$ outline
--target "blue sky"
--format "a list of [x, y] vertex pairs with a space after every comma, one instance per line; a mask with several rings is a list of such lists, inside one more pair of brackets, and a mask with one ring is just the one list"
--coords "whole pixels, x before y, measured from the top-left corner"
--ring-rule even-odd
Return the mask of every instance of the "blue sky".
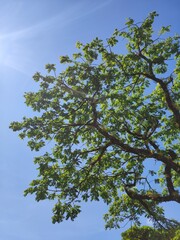
[[[54, 63], [58, 64], [60, 55], [69, 54], [75, 52], [75, 44], [78, 40], [85, 43], [90, 41], [97, 36], [103, 39], [109, 37], [115, 28], [122, 28], [127, 17], [134, 18], [137, 22], [143, 20], [149, 12], [156, 10], [160, 14], [155, 26], [157, 29], [162, 25], [172, 25], [172, 33], [180, 33], [180, 16], [179, 12], [180, 8], [180, 4], [179, 0], [152, 0], [150, 1], [142, 0], [40, 0], [0, 0], [0, 108], [1, 122], [0, 127], [1, 141], [0, 188], [1, 192], [0, 203], [0, 239], [7, 240], [50, 240], [60, 239], [67, 240], [87, 240], [91, 239], [96, 240], [120, 239], [120, 233], [126, 229], [105, 231], [102, 216], [106, 211], [106, 207], [101, 203], [90, 203], [83, 206], [83, 210], [79, 217], [76, 221], [53, 225], [51, 222], [51, 213], [52, 203], [47, 201], [36, 203], [33, 196], [24, 198], [23, 193], [32, 179], [36, 177], [36, 168], [33, 163], [33, 158], [38, 154], [27, 149], [26, 142], [21, 141], [17, 136], [18, 135], [7, 128], [12, 120], [21, 120], [24, 115], [29, 116], [33, 114], [30, 109], [25, 106], [23, 96], [24, 92], [37, 90], [37, 86], [32, 79], [32, 75], [37, 71], [44, 72], [44, 65], [48, 63]], [[178, 218], [178, 210], [180, 210], [177, 204], [171, 203], [165, 206], [168, 217]]]

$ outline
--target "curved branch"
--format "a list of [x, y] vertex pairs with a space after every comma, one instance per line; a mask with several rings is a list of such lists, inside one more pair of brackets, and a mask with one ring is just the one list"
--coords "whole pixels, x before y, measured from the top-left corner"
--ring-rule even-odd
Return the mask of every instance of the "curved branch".
[[167, 186], [170, 196], [171, 195], [175, 194], [176, 196], [177, 191], [175, 191], [174, 186], [172, 180], [172, 178], [171, 169], [169, 165], [166, 165], [165, 168], [165, 174]]
[[171, 166], [172, 169], [178, 173], [180, 173], [180, 168], [179, 164], [176, 163], [172, 161], [172, 158], [168, 156], [163, 156], [165, 155], [160, 152], [158, 153], [147, 149], [132, 147], [129, 145], [124, 143], [124, 142], [110, 134], [103, 128], [101, 128], [97, 121], [95, 124], [94, 122], [94, 127], [105, 137], [111, 141], [111, 143], [116, 145], [120, 147], [123, 151], [139, 155], [149, 158], [155, 158], [155, 159]]
[[153, 61], [152, 61], [145, 56], [143, 55], [141, 51], [140, 50], [138, 55], [147, 62], [149, 66], [149, 70], [150, 74], [146, 73], [143, 73], [141, 74], [150, 79], [151, 79], [157, 83], [159, 83], [165, 95], [166, 102], [168, 107], [173, 113], [176, 121], [180, 129], [180, 112], [176, 105], [174, 103], [172, 99], [168, 89], [167, 86], [167, 82], [166, 84], [163, 80], [156, 77], [153, 71]]
[[146, 201], [141, 198], [141, 196], [133, 194], [135, 193], [131, 191], [126, 188], [125, 187], [125, 191], [129, 197], [133, 200], [135, 200], [139, 201], [139, 202], [144, 208], [147, 213], [151, 216], [152, 216], [155, 221], [163, 228], [165, 227], [162, 225], [160, 220], [156, 217], [154, 212], [152, 211], [151, 210], [148, 205]]
[[176, 191], [176, 194], [169, 195], [163, 196], [157, 193], [152, 193], [154, 192], [147, 194], [139, 194], [134, 191], [129, 189], [125, 186], [125, 190], [127, 194], [131, 196], [132, 199], [136, 199], [139, 200], [139, 199], [143, 200], [147, 200], [156, 201], [158, 203], [173, 201], [180, 203], [180, 196]]

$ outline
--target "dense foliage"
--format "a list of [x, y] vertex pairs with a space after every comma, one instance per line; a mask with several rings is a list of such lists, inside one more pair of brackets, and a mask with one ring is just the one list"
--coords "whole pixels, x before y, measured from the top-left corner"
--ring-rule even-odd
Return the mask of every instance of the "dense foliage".
[[149, 226], [144, 226], [140, 227], [136, 226], [133, 226], [121, 234], [122, 238], [122, 240], [173, 240], [180, 239], [177, 237], [180, 237], [179, 232], [179, 227], [172, 228], [171, 230], [167, 230], [165, 231], [161, 229], [155, 229]]
[[[162, 27], [158, 34], [154, 33], [152, 25], [157, 14], [153, 12], [141, 23], [135, 24], [133, 20], [129, 19], [124, 29], [120, 30], [116, 29], [113, 34], [105, 43], [98, 38], [87, 44], [77, 43], [78, 53], [73, 54], [72, 58], [68, 56], [60, 56], [60, 62], [67, 65], [65, 70], [58, 75], [55, 64], [46, 64], [48, 75], [44, 76], [38, 72], [34, 75], [34, 79], [41, 86], [37, 92], [29, 92], [25, 94], [26, 104], [39, 114], [31, 118], [24, 117], [22, 122], [12, 122], [10, 127], [15, 131], [20, 131], [21, 139], [28, 138], [28, 146], [33, 150], [38, 151], [50, 141], [55, 144], [53, 149], [40, 156], [36, 157], [34, 161], [38, 166], [39, 176], [30, 185], [25, 194], [35, 194], [37, 201], [48, 199], [56, 201], [53, 211], [53, 223], [62, 221], [69, 218], [74, 220], [81, 210], [81, 202], [103, 200], [109, 207], [109, 212], [104, 216], [107, 228], [119, 227], [121, 222], [127, 220], [139, 223], [139, 217], [144, 216], [153, 220], [157, 224], [165, 227], [170, 225], [170, 221], [165, 218], [163, 210], [159, 204], [172, 201], [180, 203], [180, 196], [178, 190], [180, 182], [180, 166], [178, 162], [180, 151], [179, 137], [180, 121], [180, 65], [179, 40], [178, 36], [171, 37], [169, 33], [169, 27]], [[126, 45], [126, 52], [122, 46]]]

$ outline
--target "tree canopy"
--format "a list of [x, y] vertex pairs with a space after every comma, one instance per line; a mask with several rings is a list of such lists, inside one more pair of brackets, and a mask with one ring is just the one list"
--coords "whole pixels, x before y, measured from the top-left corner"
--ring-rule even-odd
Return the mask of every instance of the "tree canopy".
[[165, 231], [161, 229], [155, 229], [149, 226], [143, 226], [139, 227], [137, 226], [133, 226], [121, 234], [122, 238], [122, 240], [135, 240], [133, 239], [140, 240], [173, 240], [180, 239], [177, 237], [180, 237], [179, 232], [179, 228], [177, 227], [170, 229], [172, 230], [167, 230]]
[[33, 150], [38, 151], [50, 141], [54, 144], [53, 148], [35, 158], [34, 162], [38, 167], [38, 176], [31, 183], [25, 194], [34, 194], [37, 201], [47, 199], [55, 201], [52, 219], [53, 223], [69, 219], [74, 220], [81, 211], [81, 202], [103, 200], [109, 207], [109, 211], [104, 216], [106, 223], [106, 228], [118, 228], [123, 221], [133, 221], [138, 224], [140, 215], [151, 219], [159, 226], [165, 227], [170, 226], [171, 221], [165, 218], [161, 203], [173, 201], [180, 204], [180, 196], [178, 189], [180, 182], [179, 174], [180, 170], [179, 160], [180, 152], [179, 136], [180, 124], [180, 68], [179, 35], [169, 36], [170, 26], [162, 27], [158, 33], [153, 32], [153, 24], [157, 13], [152, 11], [143, 22], [136, 24], [132, 18], [128, 20], [124, 29], [116, 30], [105, 42], [96, 37], [92, 42], [85, 44], [77, 41], [78, 52], [71, 56], [60, 56], [60, 63], [67, 67], [57, 75], [56, 64], [46, 64], [47, 76], [37, 72], [33, 78], [39, 85], [39, 91], [25, 93], [25, 103], [37, 112], [36, 116], [23, 118], [22, 122], [12, 122], [10, 126], [14, 131], [20, 131], [19, 135], [22, 139], [27, 138], [29, 147]]

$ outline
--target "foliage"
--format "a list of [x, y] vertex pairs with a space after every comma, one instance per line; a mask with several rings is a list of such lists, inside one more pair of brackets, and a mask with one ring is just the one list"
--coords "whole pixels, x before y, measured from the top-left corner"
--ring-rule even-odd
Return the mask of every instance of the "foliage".
[[157, 236], [156, 232], [153, 229], [153, 228], [146, 226], [139, 227], [135, 226], [132, 227], [126, 231], [121, 234], [122, 238], [122, 240], [134, 240], [132, 239], [141, 240], [146, 240], [144, 239], [149, 240], [156, 240], [158, 239]]
[[[10, 126], [14, 131], [20, 131], [19, 135], [22, 139], [28, 138], [28, 146], [33, 150], [38, 151], [50, 141], [55, 144], [52, 150], [43, 155], [35, 158], [34, 162], [38, 165], [39, 176], [31, 182], [30, 187], [25, 191], [25, 195], [35, 193], [37, 201], [48, 199], [57, 201], [53, 210], [53, 223], [69, 219], [74, 220], [81, 210], [81, 202], [103, 200], [109, 207], [109, 212], [105, 214], [106, 228], [120, 227], [120, 223], [126, 220], [139, 224], [139, 216], [144, 216], [153, 220], [158, 226], [167, 227], [172, 222], [165, 218], [163, 210], [160, 204], [168, 201], [180, 202], [180, 196], [177, 189], [180, 183], [179, 175], [180, 169], [178, 161], [180, 152], [179, 138], [180, 120], [179, 106], [180, 102], [180, 69], [179, 36], [162, 36], [169, 31], [169, 27], [163, 27], [156, 38], [152, 25], [157, 14], [153, 11], [142, 23], [136, 24], [130, 18], [123, 30], [116, 29], [112, 36], [105, 43], [98, 38], [87, 44], [77, 42], [78, 53], [73, 54], [72, 58], [68, 56], [60, 56], [60, 62], [68, 67], [57, 76], [56, 64], [46, 64], [48, 75], [44, 76], [38, 72], [34, 75], [34, 80], [40, 84], [39, 91], [25, 93], [25, 99], [26, 105], [31, 107], [34, 111], [38, 112], [37, 116], [29, 118], [24, 117], [22, 122], [12, 122]], [[125, 54], [119, 53], [123, 46], [123, 42], [127, 43], [127, 50]]]
[[179, 240], [180, 238], [180, 229], [176, 231], [175, 234], [174, 238], [171, 240]]
[[122, 238], [122, 240], [135, 240], [133, 239], [140, 240], [173, 240], [178, 239], [180, 238], [175, 238], [179, 236], [178, 234], [180, 230], [178, 230], [179, 228], [177, 227], [167, 231], [167, 230], [165, 231], [161, 229], [155, 229], [149, 226], [143, 226], [139, 227], [137, 226], [133, 226], [121, 234]]

